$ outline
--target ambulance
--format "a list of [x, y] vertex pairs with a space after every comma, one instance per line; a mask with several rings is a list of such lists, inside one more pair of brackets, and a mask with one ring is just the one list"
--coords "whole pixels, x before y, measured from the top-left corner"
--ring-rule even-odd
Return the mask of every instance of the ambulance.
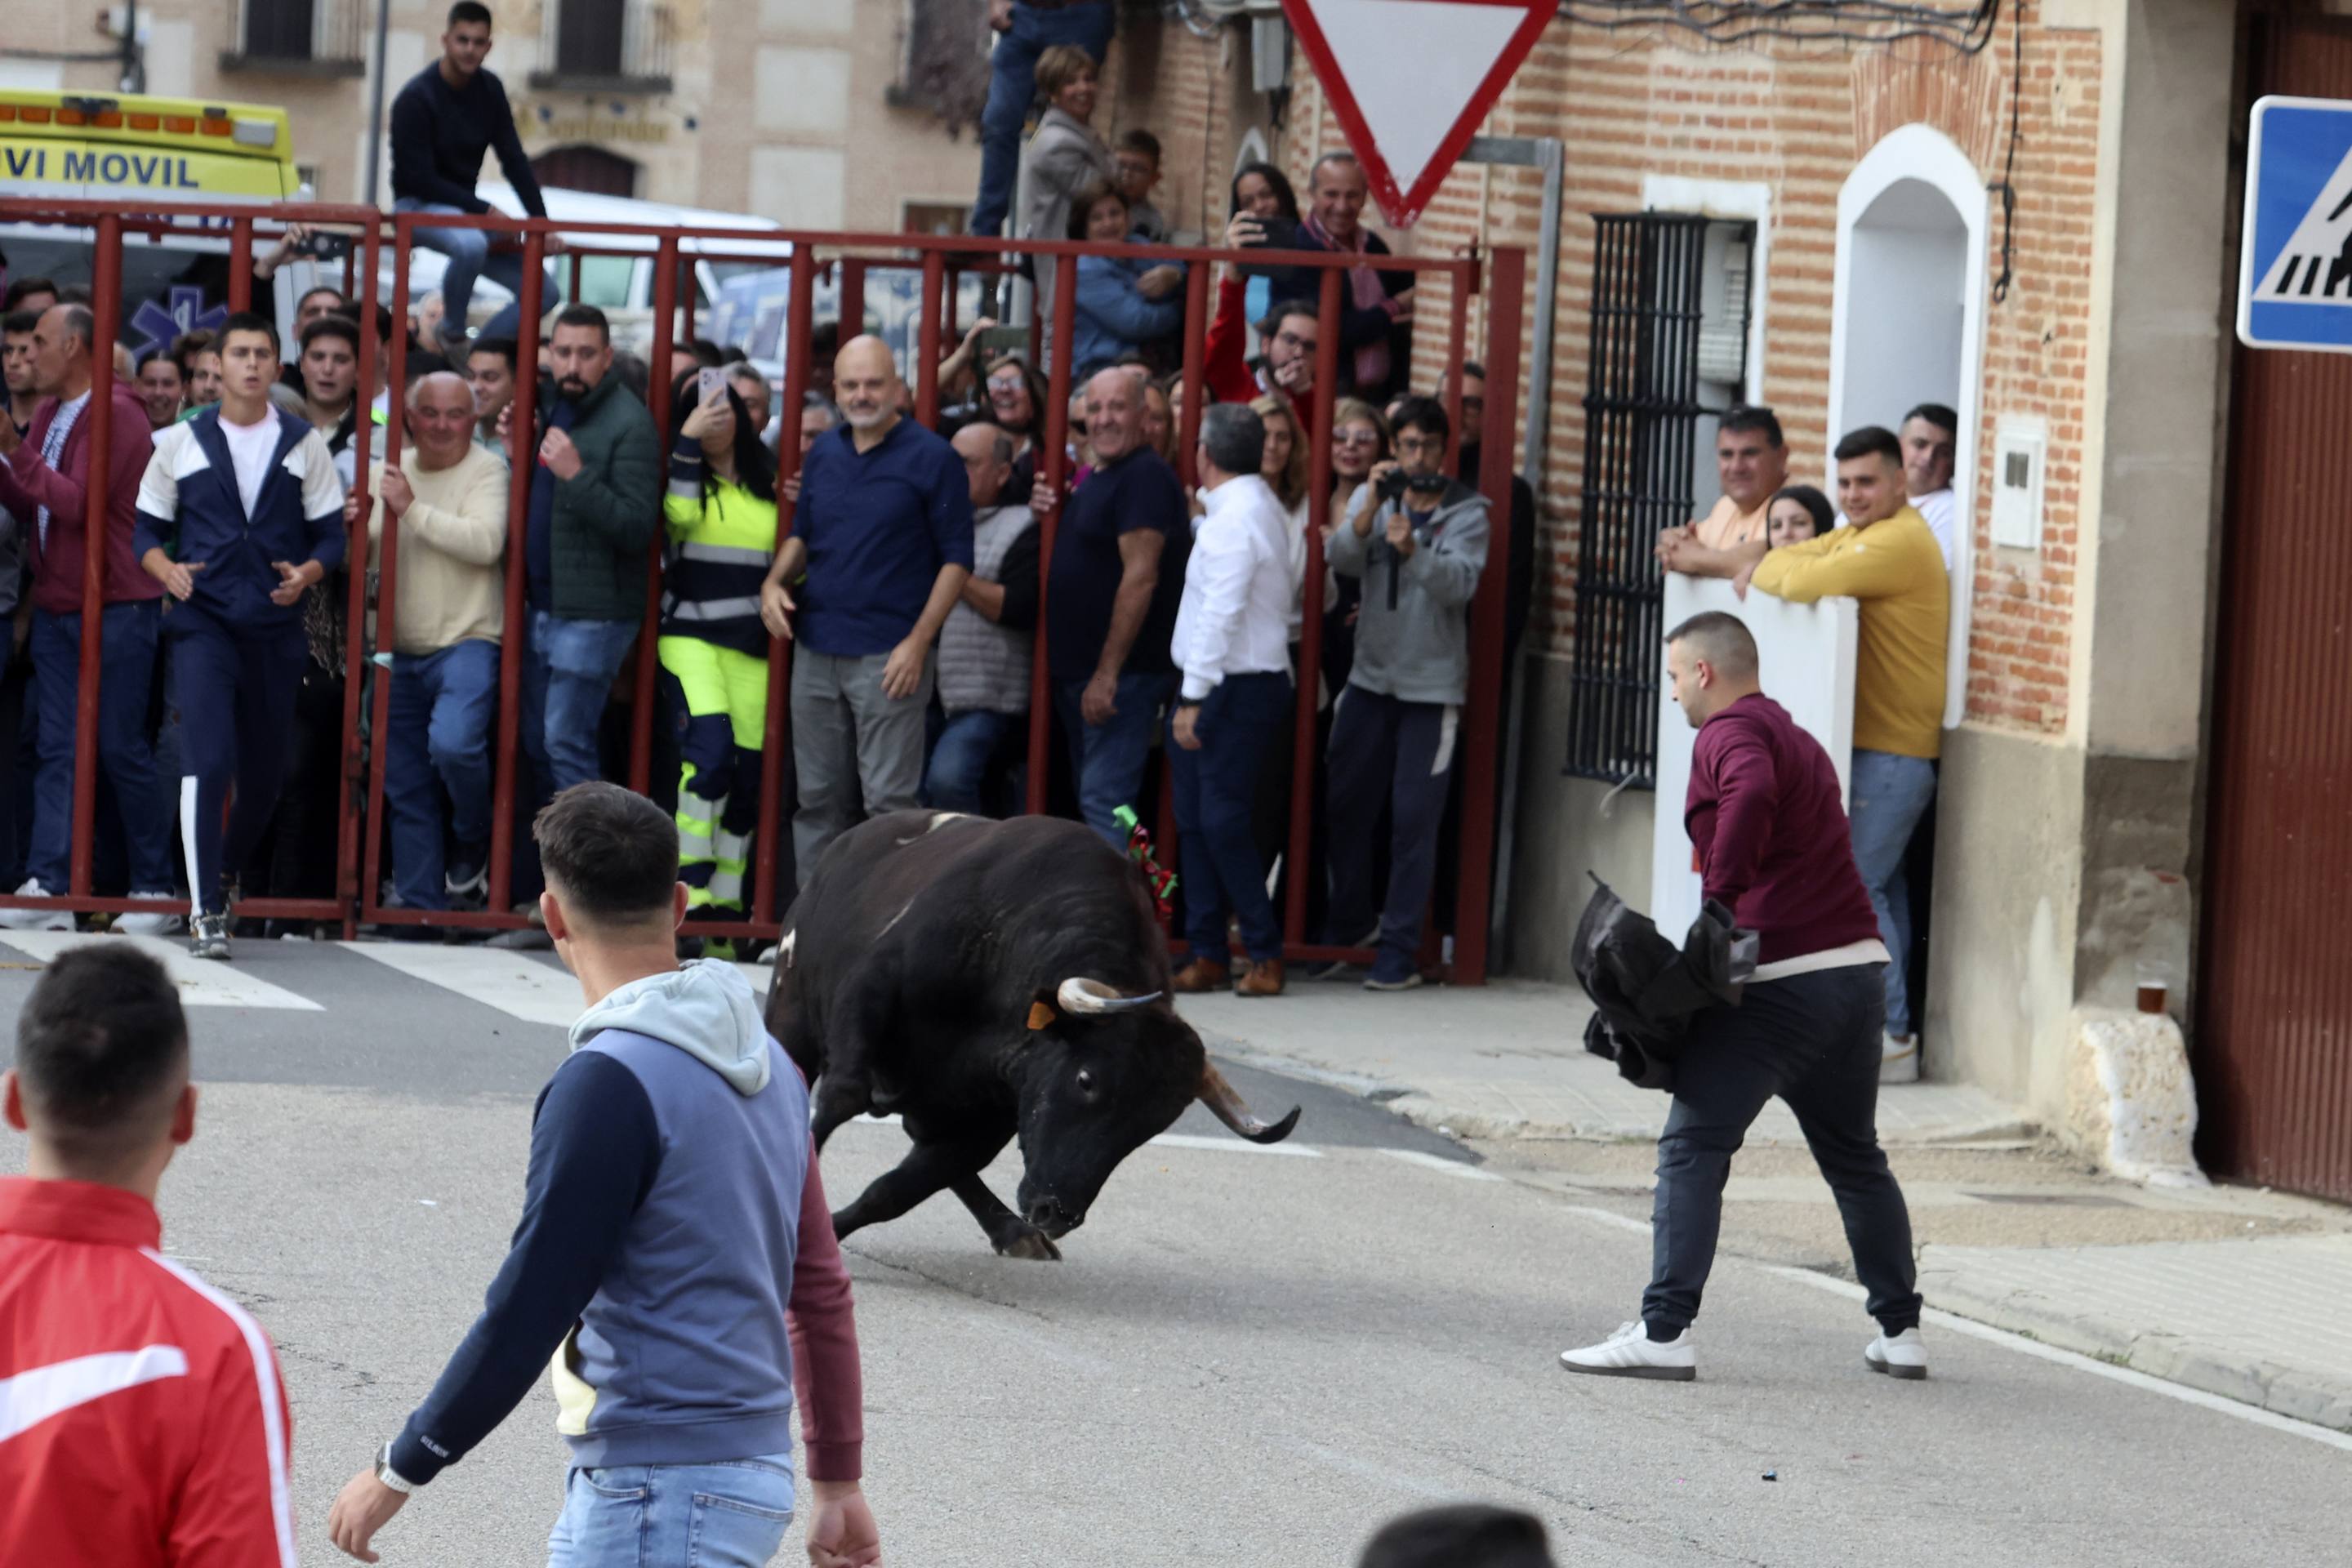
[[[95, 250], [91, 229], [27, 221], [32, 215], [5, 204], [45, 197], [104, 200], [132, 215], [164, 213], [177, 204], [251, 205], [312, 199], [295, 166], [289, 115], [277, 107], [120, 94], [0, 90], [0, 248], [7, 279], [46, 277], [62, 285], [91, 282]], [[163, 237], [126, 233], [123, 248], [121, 340], [142, 361], [184, 331], [215, 324], [226, 314], [231, 218], [225, 216], [189, 219]], [[274, 293], [282, 332], [289, 329], [294, 299], [322, 269], [307, 258], [281, 268]], [[257, 254], [275, 245], [267, 238], [256, 242]], [[341, 263], [324, 270], [341, 282]]]

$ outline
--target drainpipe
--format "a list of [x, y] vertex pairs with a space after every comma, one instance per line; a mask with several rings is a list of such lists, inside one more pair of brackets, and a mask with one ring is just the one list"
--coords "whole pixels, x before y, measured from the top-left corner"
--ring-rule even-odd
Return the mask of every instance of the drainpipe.
[[[1564, 144], [1559, 138], [1504, 138], [1473, 137], [1461, 157], [1463, 163], [1536, 168], [1542, 175], [1538, 247], [1534, 284], [1533, 328], [1523, 437], [1521, 475], [1542, 505], [1548, 449], [1564, 178]], [[1517, 666], [1506, 673], [1505, 712], [1515, 720], [1505, 728], [1508, 743], [1501, 762], [1503, 791], [1498, 815], [1495, 868], [1489, 908], [1489, 950], [1502, 965], [1511, 957], [1507, 939], [1522, 744], [1526, 726], [1517, 707], [1522, 698], [1522, 669]]]

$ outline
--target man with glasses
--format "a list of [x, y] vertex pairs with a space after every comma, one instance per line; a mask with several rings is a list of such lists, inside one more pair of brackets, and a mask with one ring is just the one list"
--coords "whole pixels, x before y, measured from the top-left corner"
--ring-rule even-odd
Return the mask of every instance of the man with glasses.
[[[1364, 584], [1352, 666], [1334, 710], [1327, 768], [1330, 884], [1325, 941], [1339, 946], [1378, 945], [1378, 958], [1364, 986], [1376, 991], [1405, 991], [1422, 984], [1417, 963], [1422, 914], [1433, 886], [1439, 833], [1450, 784], [1460, 710], [1469, 681], [1468, 610], [1485, 567], [1489, 531], [1486, 499], [1443, 471], [1450, 430], [1444, 406], [1433, 398], [1406, 399], [1397, 416], [1396, 459], [1374, 467], [1326, 548], [1333, 571]], [[1391, 818], [1388, 887], [1374, 924], [1375, 837], [1384, 805]], [[1333, 963], [1316, 977], [1346, 977], [1349, 966]]]
[[1255, 325], [1261, 350], [1255, 358], [1244, 358], [1244, 279], [1230, 267], [1220, 280], [1218, 307], [1205, 340], [1203, 382], [1216, 401], [1246, 404], [1269, 392], [1288, 401], [1303, 440], [1310, 439], [1315, 414], [1314, 377], [1321, 328], [1315, 306], [1301, 299], [1277, 300]]

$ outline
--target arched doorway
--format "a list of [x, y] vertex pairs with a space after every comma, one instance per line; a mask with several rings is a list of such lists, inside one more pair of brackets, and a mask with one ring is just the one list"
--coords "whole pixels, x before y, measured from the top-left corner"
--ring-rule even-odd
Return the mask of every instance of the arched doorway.
[[1954, 554], [1945, 726], [1957, 726], [1964, 713], [1969, 612], [1974, 572], [1974, 492], [1977, 480], [1988, 200], [1981, 174], [1959, 147], [1933, 127], [1913, 123], [1891, 132], [1870, 150], [1840, 189], [1835, 262], [1829, 422], [1831, 440], [1863, 425], [1895, 427], [1906, 411], [1923, 403], [1945, 404], [1958, 415], [1954, 488], [1961, 544]]
[[569, 145], [550, 150], [532, 160], [533, 174], [542, 185], [626, 198], [635, 197], [639, 167], [633, 160], [592, 145]]

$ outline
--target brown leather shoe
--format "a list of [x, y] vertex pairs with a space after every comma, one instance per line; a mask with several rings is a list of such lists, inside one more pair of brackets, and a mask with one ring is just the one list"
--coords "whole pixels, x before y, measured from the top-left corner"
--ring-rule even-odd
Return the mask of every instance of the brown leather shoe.
[[1234, 991], [1237, 995], [1253, 997], [1274, 996], [1283, 994], [1286, 985], [1284, 965], [1280, 959], [1254, 962], [1235, 984]]
[[1232, 973], [1228, 965], [1196, 958], [1174, 974], [1171, 981], [1171, 990], [1179, 994], [1204, 994], [1228, 989]]

